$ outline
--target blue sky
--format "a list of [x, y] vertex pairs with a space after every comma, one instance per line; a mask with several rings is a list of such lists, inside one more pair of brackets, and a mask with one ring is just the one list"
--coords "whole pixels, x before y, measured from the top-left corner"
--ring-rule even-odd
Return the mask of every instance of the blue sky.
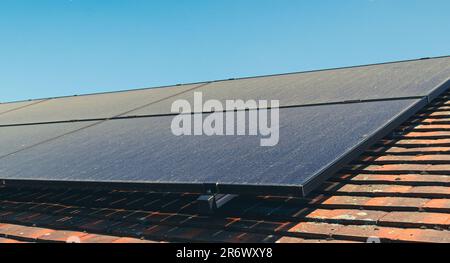
[[450, 54], [449, 14], [450, 1], [444, 0], [194, 0], [0, 0], [0, 101], [7, 101], [148, 87], [171, 84], [289, 72], [381, 62]]

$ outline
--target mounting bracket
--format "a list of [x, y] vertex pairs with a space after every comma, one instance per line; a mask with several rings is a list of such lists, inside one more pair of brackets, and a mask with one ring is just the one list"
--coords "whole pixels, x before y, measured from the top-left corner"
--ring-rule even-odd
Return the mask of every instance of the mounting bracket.
[[201, 196], [197, 199], [198, 211], [201, 214], [214, 214], [216, 210], [220, 208], [230, 201], [238, 196], [239, 195], [223, 194], [209, 194], [207, 195], [203, 195]]

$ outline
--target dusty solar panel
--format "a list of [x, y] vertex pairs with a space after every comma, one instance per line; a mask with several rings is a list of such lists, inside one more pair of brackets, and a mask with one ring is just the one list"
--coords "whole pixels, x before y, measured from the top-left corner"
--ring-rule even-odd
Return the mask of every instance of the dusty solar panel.
[[363, 100], [372, 100], [413, 97], [431, 96], [432, 100], [442, 89], [438, 88], [450, 79], [450, 58], [424, 60], [351, 68], [272, 76], [241, 79], [215, 82], [195, 90], [169, 99], [142, 109], [131, 112], [130, 115], [143, 115], [162, 114], [170, 112], [173, 101], [181, 99], [186, 100], [192, 104], [194, 97], [193, 92], [202, 92], [203, 100], [219, 100], [223, 102], [228, 99], [253, 100], [279, 100], [281, 106], [304, 105], [343, 102]]
[[44, 102], [30, 105], [19, 110], [3, 113], [8, 110], [8, 104], [0, 105], [0, 125], [97, 119], [110, 118], [118, 116], [155, 115], [171, 113], [172, 103], [177, 100], [187, 100], [192, 104], [195, 92], [201, 92], [204, 101], [212, 99], [224, 102], [228, 99], [250, 100], [279, 100], [281, 106], [305, 105], [354, 101], [430, 96], [434, 98], [441, 90], [442, 84], [449, 80], [450, 72], [450, 58], [440, 58], [358, 67], [251, 78], [176, 86], [161, 88], [89, 95], [51, 99]]
[[137, 108], [155, 103], [170, 97], [190, 90], [202, 84], [194, 84], [192, 85], [184, 85], [171, 87], [137, 90], [122, 92], [108, 93], [51, 99], [41, 103], [31, 105], [20, 110], [10, 112], [0, 115], [0, 125], [65, 121], [78, 120], [109, 118], [122, 115]]
[[37, 100], [35, 101], [27, 101], [8, 103], [0, 103], [0, 115], [4, 114], [8, 114], [11, 112], [19, 110], [24, 108], [25, 107], [42, 102], [41, 100]]
[[[181, 189], [188, 191], [206, 190], [235, 193], [286, 194], [302, 195], [310, 192], [320, 183], [364, 150], [449, 87], [450, 67], [450, 57], [330, 70], [212, 82], [172, 87], [59, 98], [41, 101], [0, 104], [0, 180], [52, 184], [64, 181], [70, 188], [76, 182], [84, 182], [91, 185], [109, 185], [122, 186], [132, 184], [147, 189], [174, 191]], [[170, 127], [174, 116], [170, 115], [172, 103], [181, 99], [192, 103], [194, 92], [202, 92], [203, 101], [214, 99], [222, 102], [228, 99], [251, 100], [280, 100], [280, 143], [273, 147], [260, 147], [261, 138], [257, 136], [173, 136]]]
[[[279, 194], [281, 190], [291, 194], [302, 195], [304, 190], [309, 192], [317, 177], [321, 178], [338, 165], [340, 160], [373, 137], [408, 111], [424, 105], [422, 100], [390, 101], [284, 109], [280, 110], [280, 143], [274, 147], [261, 147], [259, 136], [173, 136], [171, 129], [172, 117], [157, 117], [110, 120], [0, 159], [0, 174], [2, 179], [36, 180], [109, 183], [172, 184], [205, 186], [210, 184], [228, 191]], [[32, 126], [21, 126], [22, 131], [35, 128]], [[60, 129], [59, 124], [52, 124], [52, 127]]]
[[22, 126], [13, 126], [0, 128], [0, 158], [5, 156], [30, 147], [78, 130], [84, 127], [90, 126], [93, 122], [79, 122], [75, 123], [66, 123], [54, 125], [44, 125]]

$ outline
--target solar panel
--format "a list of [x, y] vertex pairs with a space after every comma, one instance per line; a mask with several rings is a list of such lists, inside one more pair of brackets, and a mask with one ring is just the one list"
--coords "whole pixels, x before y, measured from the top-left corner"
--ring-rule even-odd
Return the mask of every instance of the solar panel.
[[364, 100], [372, 100], [428, 96], [432, 99], [450, 84], [442, 85], [449, 80], [450, 72], [450, 57], [443, 58], [340, 69], [280, 75], [203, 83], [152, 89], [147, 89], [124, 92], [108, 93], [51, 99], [41, 103], [34, 103], [18, 111], [7, 112], [3, 114], [2, 107], [9, 107], [0, 103], [0, 125], [97, 119], [110, 118], [118, 116], [155, 115], [171, 113], [171, 106], [174, 101], [182, 99], [193, 103], [194, 92], [202, 92], [204, 101], [212, 99], [224, 102], [228, 99], [253, 100], [280, 100], [280, 106], [323, 104]]
[[[162, 114], [170, 112], [173, 101], [181, 99], [189, 101], [192, 105], [194, 97], [193, 92], [202, 92], [204, 101], [213, 99], [223, 101], [228, 99], [253, 100], [279, 100], [281, 106], [322, 104], [351, 101], [389, 99], [396, 98], [429, 96], [433, 100], [442, 90], [442, 85], [450, 79], [450, 58], [439, 58], [441, 59], [421, 60], [417, 61], [332, 70], [282, 75], [214, 82], [193, 91], [185, 93], [138, 110], [130, 113], [130, 115], [143, 115]], [[449, 82], [445, 87], [450, 86]]]
[[79, 120], [109, 118], [118, 116], [143, 106], [158, 102], [172, 96], [188, 91], [201, 85], [202, 84], [195, 84], [191, 85], [186, 85], [163, 88], [159, 88], [110, 93], [78, 96], [53, 99], [26, 107], [19, 111], [15, 111], [0, 115], [0, 125], [49, 122]]
[[17, 110], [21, 109], [24, 107], [41, 102], [41, 100], [36, 100], [38, 101], [28, 101], [9, 103], [1, 103], [0, 106], [0, 115], [4, 114]]
[[[0, 105], [0, 179], [10, 182], [14, 181], [51, 184], [67, 183], [70, 188], [76, 183], [121, 187], [130, 186], [148, 189], [172, 191], [176, 190], [235, 193], [304, 195], [312, 191], [324, 180], [448, 88], [450, 84], [450, 57], [321, 71], [202, 83], [172, 87], [90, 95]], [[195, 92], [202, 92], [203, 101], [211, 99], [223, 102], [228, 99], [249, 100], [280, 100], [280, 126], [279, 143], [272, 147], [261, 147], [261, 136], [175, 136], [171, 129], [172, 120], [171, 107], [174, 101], [182, 99], [192, 103]], [[264, 110], [245, 111], [247, 117]], [[227, 114], [222, 112], [212, 115], [226, 118]], [[195, 118], [200, 114], [184, 115]]]
[[86, 127], [92, 124], [92, 122], [80, 122], [76, 123], [66, 123], [55, 125], [45, 125], [23, 126], [13, 126], [0, 128], [0, 158], [18, 151], [25, 149], [52, 139], [75, 131], [81, 128]]
[[[407, 112], [424, 106], [424, 100], [401, 100], [377, 102], [282, 109], [280, 113], [280, 141], [276, 147], [260, 147], [260, 138], [249, 136], [174, 136], [171, 129], [172, 116], [110, 120], [0, 159], [0, 172], [2, 179], [17, 180], [36, 180], [111, 183], [122, 183], [183, 185], [189, 190], [196, 186], [200, 188], [212, 185], [216, 188], [233, 192], [243, 192], [279, 194], [283, 192], [297, 195], [301, 195], [311, 190], [318, 177], [322, 178], [338, 166], [341, 159], [351, 153], [356, 154], [355, 149], [382, 133], [386, 128]], [[35, 130], [35, 126], [22, 126], [22, 134]], [[49, 126], [60, 130], [59, 124], [53, 124]]]

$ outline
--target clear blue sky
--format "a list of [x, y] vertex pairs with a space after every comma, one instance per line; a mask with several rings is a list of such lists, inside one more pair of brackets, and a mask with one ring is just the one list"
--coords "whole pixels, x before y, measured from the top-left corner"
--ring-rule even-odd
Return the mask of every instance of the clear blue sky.
[[450, 1], [444, 0], [213, 0], [0, 0], [0, 101], [4, 101], [129, 89], [198, 81], [299, 71], [450, 54]]

